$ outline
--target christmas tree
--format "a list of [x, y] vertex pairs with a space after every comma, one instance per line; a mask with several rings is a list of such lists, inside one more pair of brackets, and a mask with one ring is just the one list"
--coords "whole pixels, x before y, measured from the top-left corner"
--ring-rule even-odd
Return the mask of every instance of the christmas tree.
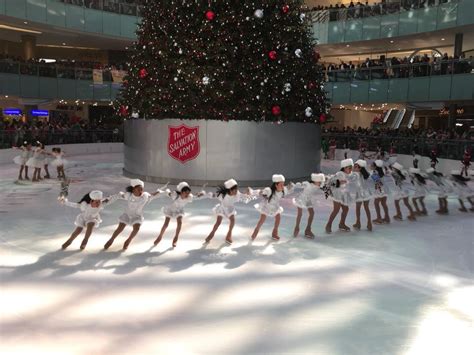
[[121, 116], [159, 119], [168, 118], [226, 120], [317, 122], [324, 120], [329, 107], [323, 87], [324, 78], [310, 30], [310, 20], [306, 13], [302, 0], [268, 0], [264, 1], [246, 0], [164, 0], [160, 1], [148, 1], [142, 23], [138, 27], [138, 40], [134, 43], [129, 65], [129, 72], [117, 102], [117, 110]]

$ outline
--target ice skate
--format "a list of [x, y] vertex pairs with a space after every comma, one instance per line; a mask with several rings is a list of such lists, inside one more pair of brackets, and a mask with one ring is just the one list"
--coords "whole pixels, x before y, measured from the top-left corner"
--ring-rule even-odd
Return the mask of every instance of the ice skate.
[[295, 228], [293, 233], [293, 237], [295, 238], [298, 237], [300, 229], [299, 231], [299, 228]]
[[343, 232], [347, 232], [351, 231], [349, 227], [344, 224], [342, 226], [340, 223], [339, 228], [339, 230]]
[[380, 218], [376, 218], [378, 219], [374, 219], [372, 222], [375, 224], [379, 225], [383, 224], [383, 220]]
[[398, 214], [396, 215], [395, 216], [394, 214], [393, 219], [398, 221], [402, 221], [403, 219], [402, 215]]
[[355, 223], [354, 225], [353, 223], [353, 228], [358, 231], [362, 228], [361, 227], [360, 223]]
[[305, 238], [312, 239], [316, 238], [315, 237], [314, 233], [311, 231], [309, 230], [304, 232], [306, 233], [304, 234]]

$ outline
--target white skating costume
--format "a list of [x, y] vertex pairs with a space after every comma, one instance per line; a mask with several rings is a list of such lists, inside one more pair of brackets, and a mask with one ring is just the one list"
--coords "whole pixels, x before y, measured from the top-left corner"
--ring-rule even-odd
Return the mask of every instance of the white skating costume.
[[[251, 195], [244, 194], [239, 191], [237, 191], [236, 195], [230, 196], [232, 195], [226, 194], [225, 196], [221, 195], [218, 196], [219, 203], [213, 209], [214, 214], [224, 217], [229, 218], [236, 215], [237, 213], [235, 206], [236, 203], [241, 202], [246, 204], [257, 198]], [[225, 181], [224, 186], [226, 189], [230, 189], [237, 185], [237, 182], [233, 179]]]
[[[395, 162], [392, 166], [393, 171], [390, 175], [394, 182], [395, 187], [395, 191], [393, 195], [394, 200], [400, 200], [409, 197], [409, 190], [411, 185], [408, 173], [401, 164]], [[403, 177], [400, 175], [402, 173]]]
[[421, 176], [421, 172], [420, 169], [415, 168], [411, 168], [410, 167], [409, 172], [414, 189], [414, 191], [412, 195], [412, 198], [419, 198], [426, 197], [427, 193], [427, 190], [426, 185], [419, 181], [415, 174], [417, 174]]
[[33, 152], [32, 151], [25, 148], [26, 147], [22, 147], [18, 149], [20, 149], [22, 150], [21, 154], [15, 157], [14, 158], [13, 160], [15, 164], [20, 165], [26, 165], [28, 160], [32, 157]]
[[[377, 198], [381, 198], [388, 197], [391, 191], [385, 178], [385, 173], [383, 176], [379, 175], [379, 174], [376, 168], [374, 171], [373, 169], [371, 176], [372, 180], [374, 183], [374, 197]], [[374, 163], [377, 168], [382, 169], [383, 169], [384, 164], [382, 160], [376, 160]]]
[[38, 147], [33, 150], [32, 157], [28, 159], [28, 161], [26, 163], [27, 166], [34, 168], [43, 168], [44, 164], [43, 151], [44, 150], [39, 147]]
[[[107, 202], [102, 202], [98, 208], [93, 207], [89, 204], [85, 202], [80, 203], [76, 203], [70, 202], [66, 199], [62, 202], [67, 206], [75, 208], [80, 208], [81, 212], [76, 218], [74, 224], [78, 227], [84, 228], [90, 223], [94, 223], [94, 227], [98, 227], [102, 221], [100, 217], [100, 213], [108, 203], [109, 204], [114, 201], [110, 200]], [[102, 191], [92, 191], [89, 195], [92, 200], [102, 200], [103, 196]]]
[[64, 166], [67, 164], [67, 160], [63, 158], [64, 156], [64, 152], [53, 152], [54, 159], [50, 162], [50, 165], [56, 167]]
[[[372, 198], [372, 194], [370, 190], [369, 180], [370, 176], [366, 179], [364, 177], [361, 172], [352, 172], [350, 179], [352, 183], [355, 188], [355, 201], [358, 202], [370, 201]], [[366, 169], [367, 165], [366, 161], [362, 160], [359, 160], [354, 163], [360, 167]], [[354, 182], [354, 177], [356, 178]]]
[[[172, 200], [173, 202], [167, 206], [163, 207], [162, 211], [165, 216], [172, 219], [182, 217], [185, 215], [184, 207], [188, 204], [193, 202], [193, 201], [212, 197], [212, 193], [206, 193], [203, 191], [203, 196], [196, 196], [189, 194], [187, 198], [182, 198], [175, 190], [168, 195]], [[190, 187], [187, 183], [183, 182], [177, 185], [177, 190], [181, 192], [184, 187]]]
[[[262, 214], [270, 217], [274, 217], [279, 214], [281, 214], [284, 210], [280, 205], [280, 200], [285, 197], [293, 191], [294, 185], [291, 185], [289, 189], [285, 186], [282, 192], [275, 191], [272, 196], [271, 187], [267, 187], [260, 192], [263, 197], [262, 202], [254, 205], [255, 208]], [[273, 183], [285, 182], [285, 179], [283, 175], [275, 174], [272, 178]]]
[[321, 186], [318, 186], [313, 183], [306, 181], [302, 183], [298, 183], [295, 185], [295, 189], [302, 189], [304, 190], [293, 199], [293, 203], [296, 207], [304, 209], [313, 208], [314, 206], [314, 200], [318, 197], [324, 196], [324, 193], [321, 187], [325, 180], [324, 174], [311, 174], [311, 182], [320, 182]]
[[470, 198], [474, 197], [474, 192], [469, 187], [465, 181], [459, 180], [454, 176], [461, 176], [461, 172], [459, 171], [453, 170], [455, 171], [451, 171], [451, 174], [450, 181], [453, 187], [454, 192], [457, 194], [458, 199], [465, 201], [469, 198]]
[[[127, 225], [142, 224], [144, 220], [143, 211], [144, 207], [149, 203], [160, 196], [159, 194], [153, 195], [147, 192], [143, 192], [141, 196], [136, 196], [132, 193], [128, 192], [125, 193], [121, 192], [118, 194], [114, 195], [109, 199], [116, 200], [123, 200], [127, 201], [127, 207], [125, 211], [119, 218], [119, 222]], [[136, 179], [132, 179], [130, 182], [130, 186], [134, 187], [139, 186], [145, 187], [143, 181]]]
[[435, 183], [438, 188], [438, 198], [439, 198], [443, 199], [448, 197], [448, 194], [452, 192], [452, 187], [447, 180], [442, 174], [435, 174], [435, 170], [434, 168], [430, 168], [426, 170], [427, 176], [428, 174], [428, 179]]
[[[350, 193], [348, 184], [347, 183], [348, 175], [341, 171], [339, 171], [334, 175], [330, 177], [328, 182], [331, 186], [331, 191], [332, 195], [331, 198], [332, 200], [341, 204], [347, 207], [352, 202], [352, 198]], [[342, 183], [341, 181], [346, 181], [346, 183]]]

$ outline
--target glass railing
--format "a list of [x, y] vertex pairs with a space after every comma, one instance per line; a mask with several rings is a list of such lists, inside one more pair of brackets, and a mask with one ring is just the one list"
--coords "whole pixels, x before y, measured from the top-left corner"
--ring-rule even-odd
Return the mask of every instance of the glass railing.
[[25, 140], [30, 142], [39, 141], [46, 145], [83, 143], [100, 143], [123, 142], [123, 131], [121, 126], [120, 129], [108, 130], [89, 130], [75, 129], [73, 128], [59, 131], [23, 130], [12, 131], [4, 130], [0, 130], [0, 148], [5, 149], [14, 146], [20, 146]]
[[65, 66], [58, 64], [25, 63], [24, 63], [5, 59], [0, 61], [0, 73], [15, 74], [52, 78], [80, 80], [88, 80], [90, 81], [97, 80], [105, 82], [113, 82], [119, 84], [121, 83], [126, 73], [125, 71], [111, 68], [96, 69], [79, 67]]
[[434, 62], [430, 63], [425, 62], [395, 65], [389, 64], [382, 66], [365, 66], [365, 64], [360, 67], [352, 69], [348, 68], [344, 69], [334, 70], [326, 69], [327, 82], [347, 82], [359, 80], [387, 79], [406, 78], [446, 75], [466, 74], [473, 73], [474, 62], [472, 57], [464, 59], [456, 60], [444, 60], [438, 59]]
[[372, 136], [352, 134], [334, 133], [322, 133], [322, 137], [328, 142], [333, 138], [336, 142], [338, 148], [342, 148], [345, 144], [348, 149], [355, 150], [359, 150], [361, 143], [364, 143], [368, 151], [377, 152], [377, 147], [381, 147], [387, 152], [390, 146], [394, 145], [396, 154], [404, 154], [409, 155], [415, 152], [423, 156], [429, 156], [434, 147], [435, 148], [439, 158], [461, 160], [463, 156], [465, 149], [474, 147], [474, 140], [456, 140], [450, 139], [442, 140], [433, 138], [398, 136], [383, 136], [385, 135]]
[[447, 3], [456, 3], [461, 0], [395, 0], [388, 2], [384, 1], [377, 4], [370, 5], [354, 2], [352, 7], [348, 2], [344, 8], [332, 8], [310, 11], [312, 22], [326, 22], [341, 21], [364, 18], [375, 16], [394, 14], [413, 10], [439, 6], [439, 5]]
[[110, 12], [133, 16], [140, 16], [143, 14], [145, 7], [142, 5], [121, 0], [58, 0], [63, 3], [74, 5], [83, 7], [93, 9]]

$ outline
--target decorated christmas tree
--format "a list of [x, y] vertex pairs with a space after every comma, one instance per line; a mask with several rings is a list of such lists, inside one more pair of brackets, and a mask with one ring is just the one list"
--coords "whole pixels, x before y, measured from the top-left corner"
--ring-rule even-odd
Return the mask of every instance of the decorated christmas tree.
[[117, 112], [124, 117], [137, 117], [151, 119], [174, 118], [224, 120], [320, 122], [324, 120], [329, 107], [323, 88], [324, 75], [318, 61], [318, 56], [310, 31], [310, 20], [306, 13], [302, 0], [218, 0], [200, 1], [169, 0], [157, 1], [147, 1], [145, 14], [137, 32], [139, 38], [133, 47], [129, 64], [129, 72], [117, 103]]

